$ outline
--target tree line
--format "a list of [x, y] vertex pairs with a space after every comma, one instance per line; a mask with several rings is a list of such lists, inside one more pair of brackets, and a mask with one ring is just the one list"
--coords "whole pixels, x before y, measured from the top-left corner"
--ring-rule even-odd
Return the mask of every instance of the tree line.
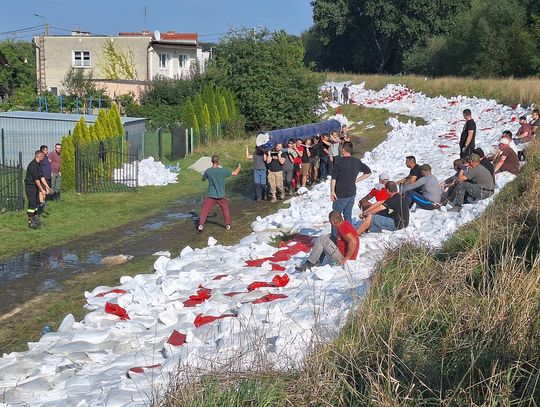
[[522, 77], [540, 74], [540, 1], [535, 0], [312, 0], [314, 24], [302, 37], [306, 48], [306, 62], [319, 70], [342, 71], [369, 73], [412, 73], [437, 76], [447, 75], [470, 76], [511, 76]]

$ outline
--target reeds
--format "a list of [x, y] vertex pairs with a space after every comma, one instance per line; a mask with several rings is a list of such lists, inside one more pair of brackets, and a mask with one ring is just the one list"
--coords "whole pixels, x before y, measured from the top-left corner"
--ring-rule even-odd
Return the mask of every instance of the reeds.
[[[219, 372], [179, 387], [174, 393], [175, 405], [191, 406], [446, 406], [537, 406], [540, 402], [540, 200], [540, 150], [537, 144], [528, 150], [528, 162], [517, 178], [504, 189], [480, 218], [464, 226], [437, 252], [411, 242], [388, 250], [374, 275], [369, 292], [349, 315], [349, 320], [336, 340], [325, 344], [315, 344], [299, 371], [281, 373], [261, 365], [248, 372]], [[225, 377], [220, 386], [215, 386], [216, 380]]]

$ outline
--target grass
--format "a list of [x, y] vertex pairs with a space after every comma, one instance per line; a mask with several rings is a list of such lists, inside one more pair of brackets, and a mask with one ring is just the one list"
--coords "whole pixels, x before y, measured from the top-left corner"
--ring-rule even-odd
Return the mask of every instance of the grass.
[[[277, 405], [344, 406], [537, 406], [540, 399], [540, 203], [537, 198], [540, 193], [540, 148], [538, 144], [528, 149], [528, 162], [517, 178], [500, 193], [480, 218], [464, 226], [438, 252], [410, 243], [386, 251], [371, 281], [371, 288], [355, 310], [350, 313], [348, 322], [337, 339], [313, 350], [306, 358], [304, 369], [280, 375], [261, 366], [255, 377], [251, 371], [246, 376], [257, 379], [254, 383], [241, 376], [223, 390], [224, 394], [232, 387], [246, 392], [245, 386], [279, 391], [279, 381], [287, 377], [287, 385]], [[193, 389], [203, 390], [192, 383], [186, 387], [176, 387], [176, 405], [182, 405], [183, 397], [192, 397]], [[209, 395], [199, 406], [214, 406], [219, 395]]]
[[327, 73], [327, 80], [336, 81], [342, 81], [351, 80], [356, 83], [365, 81], [366, 88], [380, 90], [390, 83], [397, 84], [403, 84], [416, 91], [424, 93], [429, 96], [436, 97], [440, 95], [450, 97], [460, 95], [490, 99], [494, 99], [503, 104], [511, 105], [518, 104], [527, 105], [540, 102], [540, 77], [535, 77], [519, 79], [513, 78], [485, 78], [479, 79], [459, 77], [448, 77], [428, 78], [423, 76], [413, 75], [394, 76], [384, 75], [337, 73]]
[[135, 192], [80, 194], [72, 192], [62, 194], [62, 202], [49, 203], [49, 215], [43, 219], [44, 226], [38, 230], [30, 230], [26, 224], [25, 213], [9, 212], [0, 215], [0, 224], [1, 248], [0, 259], [8, 258], [23, 251], [36, 251], [51, 246], [57, 246], [75, 239], [125, 225], [131, 222], [151, 216], [172, 205], [183, 197], [194, 196], [201, 196], [206, 192], [207, 182], [202, 182], [200, 173], [187, 169], [201, 156], [214, 154], [219, 151], [224, 166], [234, 167], [240, 161], [245, 168], [230, 191], [237, 193], [243, 190], [251, 174], [249, 170], [250, 164], [245, 160], [243, 148], [237, 148], [252, 140], [219, 141], [211, 146], [201, 148], [193, 155], [178, 161], [181, 169], [177, 184], [173, 184], [163, 187], [141, 187]]

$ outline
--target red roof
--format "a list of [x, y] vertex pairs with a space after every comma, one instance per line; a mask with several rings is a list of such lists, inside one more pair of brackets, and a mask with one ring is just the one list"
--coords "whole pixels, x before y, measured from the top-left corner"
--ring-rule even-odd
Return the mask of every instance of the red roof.
[[[178, 33], [174, 31], [168, 31], [166, 32], [161, 32], [161, 40], [168, 41], [194, 41], [198, 43], [198, 33]], [[145, 31], [141, 32], [120, 32], [118, 36], [125, 36], [134, 37], [138, 36], [149, 37], [153, 37], [153, 33], [149, 31]]]

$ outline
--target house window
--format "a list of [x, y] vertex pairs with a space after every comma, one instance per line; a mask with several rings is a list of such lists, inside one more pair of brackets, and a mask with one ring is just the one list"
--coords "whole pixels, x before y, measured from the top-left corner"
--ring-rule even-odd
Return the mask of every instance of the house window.
[[91, 66], [90, 51], [73, 51], [73, 67], [86, 68], [92, 67]]
[[160, 53], [159, 56], [159, 68], [164, 69], [169, 67], [169, 62], [171, 58], [170, 54], [166, 53]]
[[179, 63], [179, 67], [182, 68], [188, 68], [188, 55], [184, 54], [179, 54], [178, 57]]

